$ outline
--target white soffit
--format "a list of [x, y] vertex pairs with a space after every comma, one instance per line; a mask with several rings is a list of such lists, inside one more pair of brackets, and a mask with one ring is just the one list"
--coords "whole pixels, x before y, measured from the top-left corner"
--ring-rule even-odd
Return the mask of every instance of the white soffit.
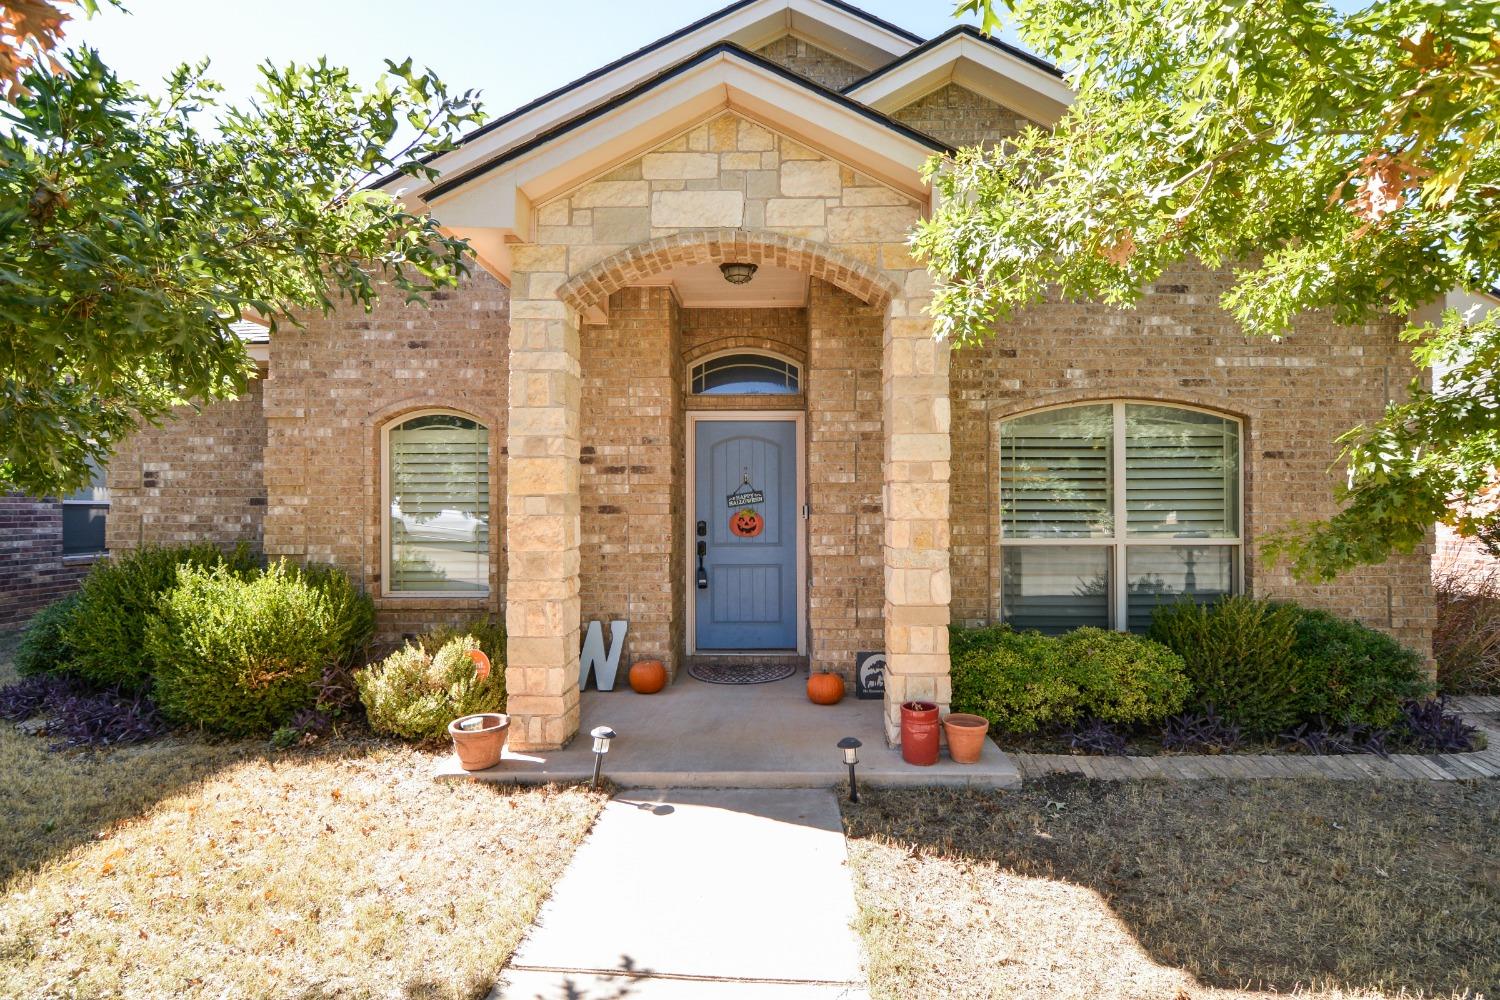
[[1043, 125], [1053, 126], [1071, 104], [1074, 94], [1065, 81], [1049, 71], [966, 32], [959, 32], [932, 44], [899, 63], [844, 91], [846, 95], [889, 115], [952, 82], [1014, 110]]
[[640, 285], [670, 287], [682, 308], [799, 308], [807, 305], [809, 279], [805, 273], [772, 265], [761, 265], [750, 282], [737, 286], [726, 281], [716, 263], [703, 263], [673, 269], [640, 281]]
[[[703, 50], [721, 42], [732, 42], [753, 51], [790, 32], [867, 70], [872, 71], [915, 49], [921, 38], [886, 27], [827, 0], [742, 0], [680, 32], [634, 53], [497, 120], [431, 163], [446, 177], [465, 172], [503, 152], [625, 92]], [[405, 195], [418, 195], [428, 185], [415, 178], [397, 177], [377, 185]]]
[[603, 110], [510, 159], [504, 158], [458, 185], [431, 198], [427, 206], [443, 226], [474, 241], [476, 251], [489, 269], [508, 279], [505, 243], [532, 239], [532, 208], [575, 188], [723, 112], [732, 111], [754, 120], [927, 205], [931, 190], [922, 182], [921, 167], [937, 149], [887, 121], [748, 60], [742, 53], [726, 48], [712, 53], [620, 105]]

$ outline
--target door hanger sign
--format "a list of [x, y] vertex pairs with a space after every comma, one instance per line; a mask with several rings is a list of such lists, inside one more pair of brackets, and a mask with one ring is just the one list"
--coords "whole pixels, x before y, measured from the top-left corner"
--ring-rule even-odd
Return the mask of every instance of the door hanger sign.
[[740, 486], [726, 497], [726, 504], [729, 509], [729, 527], [732, 534], [738, 537], [749, 538], [759, 536], [764, 528], [765, 522], [756, 505], [764, 505], [764, 493], [754, 488], [751, 482], [749, 470], [745, 468]]

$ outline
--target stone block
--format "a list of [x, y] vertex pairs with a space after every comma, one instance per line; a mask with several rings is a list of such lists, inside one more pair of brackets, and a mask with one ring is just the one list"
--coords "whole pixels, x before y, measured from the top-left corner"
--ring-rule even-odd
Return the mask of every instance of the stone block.
[[651, 223], [657, 227], [696, 228], [740, 227], [744, 217], [745, 198], [741, 191], [657, 191], [651, 198]]
[[790, 197], [837, 197], [842, 189], [838, 164], [831, 161], [820, 160], [789, 160], [781, 164], [781, 194]]

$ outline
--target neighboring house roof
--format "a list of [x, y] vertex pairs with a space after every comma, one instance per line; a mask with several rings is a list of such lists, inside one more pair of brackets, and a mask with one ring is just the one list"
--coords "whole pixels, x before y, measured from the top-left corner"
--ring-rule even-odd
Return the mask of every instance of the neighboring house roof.
[[268, 326], [246, 319], [241, 319], [230, 324], [231, 330], [244, 342], [248, 344], [270, 344], [270, 332]]
[[894, 112], [951, 82], [975, 92], [1042, 124], [1054, 124], [1072, 102], [1073, 94], [1059, 69], [1049, 62], [1002, 41], [986, 36], [972, 25], [960, 25], [906, 53], [845, 88], [844, 94], [881, 111]]

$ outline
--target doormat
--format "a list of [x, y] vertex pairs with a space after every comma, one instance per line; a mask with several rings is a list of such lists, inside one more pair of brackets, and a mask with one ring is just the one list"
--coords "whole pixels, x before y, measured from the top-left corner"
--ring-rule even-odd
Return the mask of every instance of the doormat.
[[743, 665], [693, 664], [688, 667], [688, 673], [698, 680], [714, 684], [755, 684], [773, 682], [792, 676], [799, 668], [794, 664], [749, 664]]

